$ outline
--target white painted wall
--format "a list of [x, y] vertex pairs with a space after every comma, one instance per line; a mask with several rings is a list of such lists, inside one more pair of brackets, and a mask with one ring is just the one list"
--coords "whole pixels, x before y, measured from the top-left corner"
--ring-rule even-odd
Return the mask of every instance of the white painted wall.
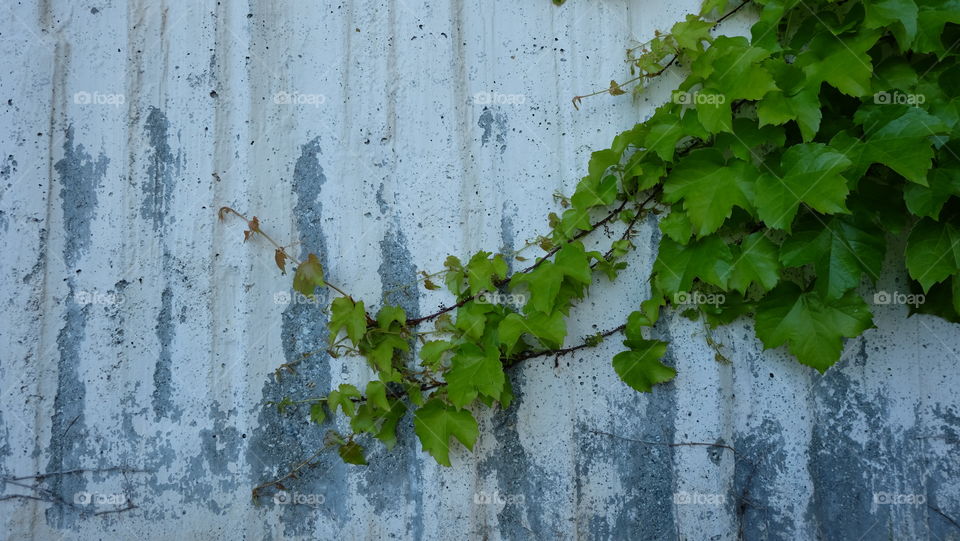
[[[477, 452], [456, 451], [452, 468], [437, 467], [405, 425], [401, 446], [389, 456], [377, 450], [368, 469], [343, 465], [329, 454], [290, 490], [323, 501], [317, 507], [251, 503], [250, 489], [310, 454], [321, 442], [322, 429], [263, 407], [264, 400], [304, 396], [368, 376], [354, 361], [314, 356], [278, 383], [272, 371], [321, 343], [325, 318], [317, 306], [276, 304], [290, 292], [290, 276], [279, 276], [266, 245], [241, 242], [241, 222], [217, 223], [215, 209], [226, 204], [258, 216], [272, 234], [321, 254], [329, 278], [375, 306], [385, 297], [423, 315], [448, 299], [439, 291], [412, 296], [390, 291], [422, 270], [437, 271], [446, 255], [515, 248], [545, 230], [554, 191], [570, 193], [592, 152], [650, 113], [680, 77], [669, 71], [644, 100], [598, 96], [574, 111], [570, 98], [627, 75], [622, 50], [696, 10], [697, 1], [571, 0], [559, 9], [546, 0], [480, 2], [411, 0], [354, 2], [141, 0], [44, 0], [0, 5], [0, 341], [0, 470], [7, 479], [3, 493], [38, 497], [0, 500], [0, 537], [50, 539], [506, 538], [511, 539], [958, 539], [960, 514], [958, 327], [925, 316], [906, 319], [904, 307], [877, 307], [877, 328], [848, 343], [842, 361], [822, 377], [777, 350], [763, 353], [748, 321], [715, 332], [733, 364], [717, 363], [701, 325], [672, 316], [656, 330], [673, 343], [669, 360], [680, 370], [677, 381], [640, 396], [618, 381], [610, 365], [616, 340], [581, 355], [531, 362], [512, 373], [518, 404], [507, 412], [483, 413]], [[631, 270], [612, 286], [603, 282], [571, 318], [571, 340], [618, 324], [647, 294], [646, 280], [658, 234], [653, 220], [642, 225]], [[480, 91], [523, 96], [523, 103], [482, 106], [473, 99]], [[878, 505], [875, 493], [922, 495], [923, 505]], [[296, 105], [273, 102], [280, 91], [321, 102]], [[507, 503], [477, 505], [475, 496], [497, 492]], [[698, 446], [666, 446], [676, 442], [723, 443], [738, 451]], [[880, 288], [904, 290], [903, 276], [888, 275]], [[683, 497], [710, 497], [721, 504], [684, 505]], [[137, 508], [113, 514], [117, 498]], [[118, 467], [137, 471], [61, 472]], [[50, 474], [42, 483], [14, 477]]]

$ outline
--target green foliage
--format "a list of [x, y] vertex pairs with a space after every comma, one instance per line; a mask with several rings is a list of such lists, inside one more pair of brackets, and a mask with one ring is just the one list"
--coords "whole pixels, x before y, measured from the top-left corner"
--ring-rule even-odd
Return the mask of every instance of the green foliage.
[[[343, 293], [330, 304], [330, 353], [364, 356], [373, 375], [363, 392], [345, 384], [310, 403], [310, 420], [348, 425], [352, 435], [334, 439], [345, 462], [366, 463], [360, 437], [373, 437], [391, 448], [408, 407], [424, 450], [449, 466], [451, 438], [471, 450], [479, 435], [473, 411], [482, 407], [508, 407], [512, 399], [508, 367], [535, 357], [558, 356], [597, 345], [617, 331], [624, 332], [623, 350], [612, 357], [613, 369], [626, 386], [645, 393], [677, 376], [664, 361], [669, 344], [650, 337], [659, 318], [671, 308], [716, 326], [745, 315], [754, 317], [756, 335], [767, 349], [783, 347], [799, 361], [823, 373], [840, 359], [845, 341], [873, 327], [871, 310], [861, 295], [879, 277], [884, 260], [904, 261], [911, 291], [925, 292], [932, 301], [912, 309], [960, 322], [960, 53], [944, 41], [956, 41], [960, 7], [946, 0], [753, 1], [756, 18], [749, 37], [717, 35], [715, 22], [742, 7], [723, 0], [706, 0], [701, 11], [628, 52], [636, 90], [677, 62], [690, 69], [669, 103], [661, 105], [649, 119], [616, 136], [609, 148], [594, 152], [572, 196], [557, 198], [562, 208], [549, 215], [550, 232], [530, 244], [545, 251], [528, 266], [508, 275], [510, 254], [475, 253], [465, 261], [450, 255], [439, 273], [423, 275], [426, 289], [438, 289], [430, 279], [440, 275], [453, 300], [448, 307], [410, 321], [400, 307], [384, 306], [372, 318], [364, 305]], [[650, 283], [651, 294], [621, 327], [577, 339], [580, 344], [566, 347], [568, 313], [605, 274], [612, 281], [622, 272], [636, 221], [659, 214], [660, 241]], [[318, 259], [312, 254], [297, 268], [293, 288], [307, 296], [326, 283]], [[583, 238], [618, 226], [606, 252], [588, 250]], [[600, 93], [621, 94], [628, 83], [615, 83]], [[276, 407], [287, 412], [299, 403], [286, 399]], [[252, 221], [248, 234], [263, 233]]]

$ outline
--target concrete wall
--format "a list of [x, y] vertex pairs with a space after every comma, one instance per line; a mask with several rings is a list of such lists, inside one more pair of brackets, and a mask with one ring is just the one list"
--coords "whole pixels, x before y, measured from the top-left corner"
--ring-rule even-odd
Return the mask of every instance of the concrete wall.
[[[644, 99], [597, 97], [575, 112], [569, 99], [626, 74], [622, 51], [631, 39], [645, 39], [697, 8], [697, 1], [572, 0], [560, 9], [545, 0], [479, 2], [418, 0], [295, 1], [39, 0], [0, 5], [0, 470], [6, 481], [0, 506], [0, 537], [12, 539], [283, 539], [343, 537], [377, 539], [960, 539], [960, 410], [957, 327], [929, 317], [906, 318], [903, 306], [878, 306], [875, 329], [849, 343], [839, 364], [822, 377], [777, 350], [764, 353], [747, 321], [714, 332], [732, 364], [717, 362], [701, 325], [671, 315], [655, 332], [673, 343], [668, 360], [680, 370], [676, 381], [641, 396], [618, 381], [609, 363], [617, 340], [574, 356], [528, 362], [511, 373], [518, 400], [507, 412], [483, 413], [476, 452], [455, 451], [453, 468], [440, 468], [421, 449], [407, 420], [394, 453], [375, 449], [369, 468], [346, 466], [332, 453], [321, 454], [320, 465], [287, 488], [316, 505], [253, 504], [250, 489], [313, 453], [324, 432], [298, 415], [281, 417], [263, 401], [309, 396], [368, 375], [355, 360], [314, 355], [278, 381], [274, 369], [320, 347], [326, 329], [322, 305], [289, 302], [290, 276], [280, 276], [263, 242], [242, 243], [241, 222], [217, 223], [215, 210], [223, 204], [257, 215], [274, 236], [320, 254], [329, 278], [369, 303], [400, 302], [410, 314], [425, 314], [448, 299], [439, 293], [403, 290], [419, 270], [437, 271], [446, 255], [514, 249], [544, 230], [554, 191], [570, 193], [593, 150], [650, 113], [679, 79], [672, 72]], [[571, 340], [618, 324], [643, 298], [658, 232], [653, 220], [642, 225], [630, 270], [613, 287], [603, 281], [571, 317]], [[480, 92], [522, 96], [523, 103], [478, 104]], [[904, 291], [903, 276], [888, 274], [880, 289]], [[300, 103], [275, 103], [281, 91]], [[679, 442], [717, 443], [725, 446], [667, 445]], [[886, 504], [888, 494], [913, 503]]]

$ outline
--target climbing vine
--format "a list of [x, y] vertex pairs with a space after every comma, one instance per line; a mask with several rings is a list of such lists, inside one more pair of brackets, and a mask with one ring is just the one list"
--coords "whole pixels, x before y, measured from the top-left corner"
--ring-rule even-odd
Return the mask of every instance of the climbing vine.
[[[390, 450], [396, 443], [400, 421], [412, 409], [413, 428], [426, 452], [448, 467], [452, 439], [471, 450], [478, 436], [476, 407], [508, 407], [513, 398], [507, 368], [533, 358], [574, 352], [622, 333], [624, 350], [612, 357], [612, 368], [626, 385], [644, 393], [677, 375], [662, 359], [669, 345], [648, 335], [664, 310], [673, 308], [714, 328], [742, 316], [753, 317], [756, 335], [767, 349], [785, 346], [799, 362], [824, 372], [840, 358], [844, 340], [873, 327], [871, 310], [859, 287], [877, 280], [888, 251], [896, 247], [895, 262], [903, 261], [915, 299], [911, 310], [960, 322], [960, 108], [960, 68], [956, 46], [960, 41], [960, 2], [952, 0], [755, 0], [729, 5], [727, 0], [706, 0], [701, 11], [628, 52], [633, 78], [597, 92], [617, 95], [639, 90], [667, 69], [682, 70], [686, 78], [651, 117], [615, 137], [611, 147], [592, 153], [586, 173], [570, 197], [559, 197], [563, 211], [549, 214], [549, 232], [530, 244], [544, 253], [511, 274], [507, 258], [528, 261], [518, 254], [476, 253], [467, 258], [448, 257], [441, 272], [422, 275], [419, 284], [428, 289], [446, 288], [454, 301], [430, 314], [412, 319], [398, 305], [373, 308], [329, 282], [315, 253], [300, 262], [261, 230], [259, 221], [224, 207], [220, 218], [233, 212], [247, 221], [246, 239], [259, 235], [274, 245], [277, 266], [295, 265], [293, 289], [309, 297], [325, 286], [338, 293], [330, 305], [328, 355], [361, 358], [377, 377], [362, 387], [342, 383], [326, 395], [275, 404], [282, 410], [298, 410], [320, 425], [338, 416], [326, 439], [347, 463], [366, 464], [366, 448], [378, 440]], [[650, 279], [651, 295], [622, 323], [566, 348], [568, 312], [593, 288], [625, 271], [636, 223], [655, 214], [662, 236]], [[744, 8], [755, 16], [748, 36], [714, 35], [717, 23]], [[619, 221], [622, 231], [600, 251], [587, 249], [585, 240]], [[256, 488], [277, 487], [312, 461], [308, 458], [285, 476]], [[874, 294], [874, 305], [892, 302]]]

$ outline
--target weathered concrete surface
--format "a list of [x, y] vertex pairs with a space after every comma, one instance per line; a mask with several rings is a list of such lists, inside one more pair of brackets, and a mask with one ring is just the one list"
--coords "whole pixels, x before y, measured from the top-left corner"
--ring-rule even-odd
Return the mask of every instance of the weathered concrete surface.
[[[609, 363], [616, 341], [578, 356], [529, 364], [511, 373], [518, 400], [509, 411], [481, 415], [482, 434], [475, 453], [456, 451], [452, 469], [439, 468], [420, 448], [407, 424], [395, 453], [375, 453], [368, 468], [347, 467], [333, 456], [288, 488], [318, 505], [252, 504], [249, 489], [314, 452], [323, 433], [300, 416], [281, 417], [263, 401], [305, 396], [367, 375], [354, 361], [315, 356], [277, 382], [273, 369], [319, 347], [325, 331], [323, 304], [289, 303], [290, 276], [280, 276], [265, 245], [241, 242], [241, 223], [217, 224], [215, 209], [226, 204], [257, 215], [277, 238], [299, 241], [298, 250], [319, 252], [330, 277], [373, 305], [383, 298], [421, 314], [447, 300], [442, 294], [401, 289], [420, 270], [437, 271], [446, 254], [517, 248], [543, 230], [554, 191], [571, 192], [590, 154], [666, 98], [665, 86], [649, 93], [649, 102], [599, 96], [575, 112], [569, 98], [624, 75], [623, 49], [630, 39], [646, 39], [696, 8], [696, 1], [571, 1], [559, 9], [546, 0], [478, 4], [413, 0], [302, 3], [289, 0], [241, 2], [44, 0], [0, 5], [0, 290], [0, 472], [8, 478], [85, 468], [106, 471], [46, 476], [37, 490], [6, 482], [3, 494], [34, 496], [0, 501], [0, 537], [51, 539], [472, 538], [515, 539], [960, 539], [960, 410], [957, 327], [928, 317], [905, 318], [905, 307], [878, 306], [875, 329], [848, 343], [840, 364], [821, 377], [778, 350], [764, 353], [746, 321], [714, 332], [732, 364], [717, 363], [700, 324], [670, 316], [656, 331], [673, 342], [670, 359], [680, 371], [677, 381], [643, 396], [619, 383]], [[571, 339], [617, 324], [644, 296], [657, 230], [652, 221], [641, 228], [631, 271], [615, 285], [603, 284], [571, 317]], [[523, 103], [476, 103], [480, 92], [523, 96]], [[879, 287], [903, 292], [902, 277], [889, 275]], [[885, 504], [887, 495], [924, 499], [922, 504]], [[674, 442], [709, 442], [733, 447], [673, 446]]]

